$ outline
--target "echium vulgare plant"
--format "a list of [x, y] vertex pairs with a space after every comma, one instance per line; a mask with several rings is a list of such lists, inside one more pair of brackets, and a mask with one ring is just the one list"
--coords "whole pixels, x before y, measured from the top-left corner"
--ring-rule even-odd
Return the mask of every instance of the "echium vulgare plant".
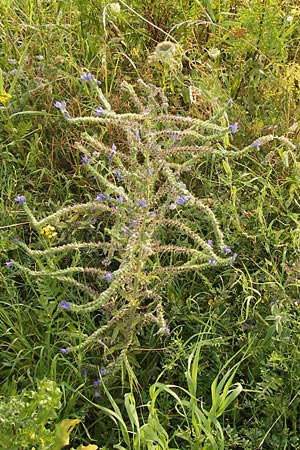
[[[236, 256], [224, 240], [217, 218], [205, 199], [200, 199], [184, 183], [204, 154], [240, 156], [275, 137], [266, 136], [237, 152], [226, 150], [222, 145], [228, 138], [228, 134], [237, 131], [237, 124], [225, 126], [217, 125], [227, 116], [225, 107], [217, 116], [205, 121], [190, 117], [168, 113], [168, 102], [163, 92], [158, 88], [139, 80], [140, 88], [136, 89], [124, 81], [122, 87], [127, 92], [135, 112], [118, 113], [114, 111], [102, 92], [98, 81], [90, 74], [83, 74], [82, 79], [96, 87], [101, 103], [92, 116], [74, 118], [68, 113], [64, 100], [55, 104], [69, 123], [75, 126], [84, 124], [101, 126], [108, 130], [114, 129], [114, 139], [107, 145], [95, 135], [84, 133], [77, 146], [82, 155], [82, 163], [94, 178], [100, 189], [94, 200], [65, 207], [38, 221], [27, 204], [25, 195], [20, 195], [15, 199], [25, 210], [32, 225], [41, 237], [36, 244], [18, 243], [34, 261], [32, 267], [11, 260], [5, 264], [9, 267], [14, 264], [16, 268], [35, 278], [55, 279], [60, 283], [69, 285], [70, 291], [76, 290], [78, 302], [73, 302], [67, 297], [57, 306], [69, 314], [97, 313], [97, 330], [88, 336], [71, 336], [60, 351], [64, 353], [88, 349], [95, 345], [116, 350], [115, 357], [137, 343], [137, 336], [144, 327], [152, 322], [157, 324], [157, 333], [166, 334], [171, 330], [164, 316], [165, 286], [173, 278], [190, 271], [199, 272], [218, 266], [231, 265]], [[84, 219], [97, 228], [87, 241], [82, 240], [82, 223]], [[78, 235], [65, 233], [65, 223], [71, 220], [74, 228], [78, 222]], [[70, 252], [76, 252], [76, 263], [68, 264]]]

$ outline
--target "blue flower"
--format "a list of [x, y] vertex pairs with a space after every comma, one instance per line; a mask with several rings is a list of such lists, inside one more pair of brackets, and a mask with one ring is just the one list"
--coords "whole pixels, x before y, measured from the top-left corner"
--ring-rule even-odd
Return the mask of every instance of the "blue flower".
[[106, 194], [101, 193], [97, 195], [95, 199], [98, 201], [102, 201], [106, 199], [107, 198]]
[[99, 105], [95, 110], [95, 115], [100, 116], [105, 114], [105, 110]]
[[231, 264], [232, 264], [238, 255], [237, 253], [233, 253], [233, 254], [230, 259], [229, 262]]
[[83, 164], [87, 164], [89, 160], [87, 156], [85, 155], [83, 156], [82, 156], [81, 160]]
[[69, 352], [69, 349], [67, 348], [61, 348], [60, 351], [62, 354], [65, 354]]
[[91, 81], [96, 83], [97, 84], [101, 83], [96, 79], [94, 75], [92, 75], [89, 71], [88, 73], [84, 73], [81, 75], [81, 79], [83, 79], [85, 81]]
[[216, 259], [211, 259], [209, 262], [211, 266], [215, 266], [217, 262], [216, 263]]
[[117, 148], [115, 144], [113, 142], [111, 149], [113, 153], [116, 153]]
[[124, 229], [124, 233], [128, 235], [130, 234], [130, 230], [129, 227], [125, 227]]
[[236, 133], [238, 129], [238, 123], [236, 122], [233, 124], [228, 126], [230, 127], [228, 127], [229, 129], [232, 133]]
[[101, 383], [101, 380], [99, 379], [93, 382], [94, 387], [98, 387]]
[[71, 118], [70, 114], [67, 112], [66, 107], [66, 103], [67, 102], [63, 101], [62, 102], [56, 101], [54, 105], [55, 107], [59, 109], [66, 118]]
[[179, 205], [183, 205], [189, 201], [190, 199], [190, 197], [178, 196], [176, 200], [176, 203]]
[[66, 103], [67, 102], [63, 101], [62, 102], [56, 101], [54, 105], [56, 108], [62, 111], [66, 109]]
[[109, 281], [112, 279], [112, 273], [109, 272], [105, 274], [105, 278], [108, 282]]
[[231, 253], [231, 248], [229, 246], [225, 245], [223, 248], [224, 252], [227, 254]]
[[71, 307], [69, 302], [65, 301], [62, 301], [60, 305], [61, 309], [66, 310], [70, 310]]
[[233, 101], [231, 98], [227, 100], [227, 106], [232, 106], [233, 102]]
[[262, 144], [263, 143], [259, 140], [254, 141], [251, 145], [252, 147], [257, 148], [261, 146]]
[[86, 377], [88, 372], [87, 369], [82, 369], [82, 374], [85, 378]]
[[92, 80], [93, 79], [93, 75], [89, 72], [88, 73], [84, 73], [81, 75], [81, 79], [82, 79], [86, 81]]
[[123, 196], [119, 196], [117, 200], [118, 200], [118, 202], [122, 203], [124, 201], [124, 197]]
[[130, 224], [132, 227], [135, 227], [137, 223], [137, 221], [133, 219], [131, 219]]
[[119, 168], [114, 171], [114, 172], [118, 179], [118, 180], [122, 180], [125, 176], [124, 174], [123, 176], [121, 169], [119, 169]]
[[207, 244], [211, 249], [213, 246], [213, 242], [210, 238], [207, 242]]
[[14, 260], [12, 259], [9, 260], [4, 263], [5, 266], [9, 268], [13, 266], [14, 264]]
[[22, 204], [26, 203], [26, 199], [24, 195], [18, 195], [15, 199], [15, 200], [17, 203]]
[[103, 377], [104, 376], [106, 372], [106, 369], [102, 367], [101, 366], [100, 373]]
[[145, 207], [147, 206], [147, 203], [145, 199], [141, 199], [143, 200], [139, 200], [137, 204], [138, 206]]

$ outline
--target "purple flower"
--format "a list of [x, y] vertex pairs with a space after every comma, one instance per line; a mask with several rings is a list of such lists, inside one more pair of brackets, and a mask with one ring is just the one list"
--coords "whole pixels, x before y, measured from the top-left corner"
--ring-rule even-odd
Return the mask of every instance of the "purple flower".
[[101, 380], [99, 379], [93, 382], [94, 387], [98, 387], [101, 383]]
[[207, 244], [211, 249], [213, 246], [213, 242], [210, 238], [207, 242]]
[[150, 217], [155, 217], [156, 215], [157, 214], [153, 211], [150, 211], [149, 214]]
[[86, 377], [88, 372], [87, 369], [82, 369], [82, 374], [85, 378]]
[[216, 259], [211, 259], [209, 262], [211, 266], [215, 266], [216, 264]]
[[109, 281], [112, 279], [112, 273], [109, 272], [105, 274], [105, 278], [108, 282]]
[[115, 144], [113, 142], [111, 149], [113, 153], [116, 153], [117, 148]]
[[106, 371], [106, 369], [102, 367], [100, 370], [100, 373], [103, 377], [105, 375]]
[[64, 111], [66, 108], [66, 103], [67, 102], [63, 101], [62, 102], [56, 101], [54, 105], [56, 108], [62, 111]]
[[141, 199], [143, 200], [139, 200], [137, 204], [138, 206], [145, 207], [147, 206], [147, 203], [145, 199]]
[[169, 334], [170, 333], [170, 329], [167, 325], [166, 327], [161, 327], [158, 332], [159, 333]]
[[60, 305], [61, 309], [66, 310], [70, 310], [71, 306], [70, 308], [70, 303], [66, 301], [62, 301]]
[[124, 229], [124, 233], [128, 235], [130, 234], [130, 230], [129, 227], [125, 227]]
[[135, 227], [137, 223], [137, 221], [133, 219], [131, 219], [130, 224], [132, 227]]
[[95, 115], [100, 116], [105, 114], [105, 112], [103, 108], [99, 105], [95, 110]]
[[151, 176], [154, 174], [154, 169], [153, 168], [149, 168], [148, 171], [148, 175]]
[[65, 354], [69, 352], [69, 349], [67, 348], [61, 348], [60, 351], [62, 354]]
[[229, 246], [225, 245], [223, 248], [224, 252], [227, 254], [231, 253], [231, 248]]
[[59, 109], [66, 118], [70, 118], [71, 117], [69, 113], [67, 112], [66, 107], [66, 103], [67, 102], [63, 101], [62, 102], [56, 101], [54, 105], [55, 107]]
[[7, 261], [3, 264], [8, 268], [9, 268], [13, 266], [14, 265], [14, 261], [15, 260], [11, 259]]
[[86, 81], [94, 80], [94, 76], [89, 72], [88, 73], [84, 73], [81, 75], [81, 79], [85, 80]]
[[22, 204], [26, 203], [26, 199], [24, 195], [18, 195], [15, 199], [15, 200], [17, 203]]
[[118, 200], [118, 202], [122, 203], [124, 201], [124, 197], [123, 196], [119, 196], [117, 200]]
[[231, 98], [227, 100], [227, 106], [232, 106], [233, 102], [233, 101]]
[[83, 164], [87, 164], [89, 160], [87, 156], [85, 155], [83, 156], [82, 156], [81, 160]]
[[106, 199], [107, 197], [105, 194], [101, 193], [97, 195], [95, 199], [98, 201], [102, 201]]
[[236, 122], [233, 124], [228, 126], [230, 127], [228, 127], [229, 129], [232, 133], [236, 133], [238, 129], [238, 123]]
[[85, 81], [91, 81], [96, 83], [97, 84], [101, 83], [96, 79], [94, 75], [92, 75], [89, 71], [88, 73], [84, 73], [81, 75], [81, 79]]
[[229, 264], [232, 264], [238, 255], [237, 253], [233, 253], [233, 254], [230, 259], [229, 262]]
[[178, 196], [176, 199], [176, 203], [179, 205], [183, 205], [189, 201], [190, 199], [190, 197]]
[[95, 391], [94, 393], [94, 397], [97, 398], [101, 395], [100, 394], [99, 391]]
[[121, 169], [119, 169], [119, 168], [114, 171], [114, 172], [118, 179], [118, 180], [122, 180], [125, 176], [124, 174], [123, 176]]
[[259, 140], [254, 141], [251, 145], [252, 147], [257, 148], [261, 146], [262, 144], [263, 143]]

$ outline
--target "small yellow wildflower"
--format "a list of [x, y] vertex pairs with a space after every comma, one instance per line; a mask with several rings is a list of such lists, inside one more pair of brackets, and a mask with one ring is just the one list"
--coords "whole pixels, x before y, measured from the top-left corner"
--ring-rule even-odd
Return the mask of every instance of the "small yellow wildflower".
[[13, 97], [9, 94], [5, 92], [4, 91], [1, 95], [0, 93], [0, 104], [4, 104], [12, 98]]
[[46, 225], [48, 226], [44, 227], [40, 230], [40, 234], [44, 236], [49, 239], [51, 239], [57, 236], [57, 232], [55, 231], [55, 227], [54, 227], [50, 225]]

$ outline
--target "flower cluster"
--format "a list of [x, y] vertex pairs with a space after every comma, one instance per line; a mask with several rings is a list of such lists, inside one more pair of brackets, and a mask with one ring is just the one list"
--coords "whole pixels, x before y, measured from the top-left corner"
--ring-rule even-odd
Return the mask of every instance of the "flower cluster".
[[0, 93], [0, 104], [4, 104], [8, 102], [12, 97], [11, 95], [5, 92], [4, 91], [1, 95]]
[[42, 228], [41, 227], [40, 233], [41, 235], [46, 237], [48, 239], [52, 239], [56, 237], [57, 236], [57, 232], [55, 231], [55, 227], [51, 226], [52, 225], [48, 225]]

